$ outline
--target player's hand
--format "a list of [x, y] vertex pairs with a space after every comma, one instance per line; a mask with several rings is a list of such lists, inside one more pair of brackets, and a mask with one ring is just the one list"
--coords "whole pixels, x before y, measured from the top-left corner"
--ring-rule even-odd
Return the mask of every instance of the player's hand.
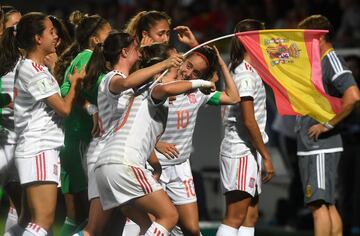
[[199, 89], [203, 94], [208, 95], [213, 92], [216, 91], [216, 86], [214, 82], [211, 83], [213, 84], [209, 87], [204, 87]]
[[58, 57], [56, 53], [53, 53], [46, 55], [44, 59], [44, 62], [46, 66], [47, 66], [52, 73], [54, 72], [55, 65], [58, 59]]
[[172, 144], [164, 142], [159, 141], [156, 145], [156, 150], [163, 154], [166, 158], [170, 159], [174, 159], [178, 157], [179, 153], [179, 152], [176, 147], [175, 144]]
[[70, 75], [69, 80], [71, 85], [72, 84], [78, 82], [78, 81], [83, 79], [85, 76], [86, 74], [85, 65], [82, 70], [79, 72], [77, 68], [74, 69], [74, 73]]
[[316, 141], [320, 135], [321, 134], [330, 130], [324, 126], [325, 125], [319, 123], [319, 124], [314, 125], [309, 128], [308, 133], [309, 137], [314, 139]]
[[182, 63], [183, 63], [184, 59], [183, 55], [179, 54], [180, 53], [176, 53], [174, 54], [164, 61], [165, 63], [165, 67], [168, 68], [179, 68]]
[[154, 42], [154, 40], [148, 36], [146, 34], [142, 39], [140, 45], [140, 47], [145, 47], [153, 44]]
[[93, 126], [91, 131], [92, 137], [99, 137], [100, 135], [100, 133], [101, 129], [100, 131], [99, 120], [99, 116], [98, 112], [95, 112], [92, 116]]
[[270, 181], [274, 175], [275, 173], [274, 168], [272, 162], [270, 158], [265, 158], [267, 159], [263, 159], [265, 171], [266, 174], [265, 175], [263, 178], [263, 182], [266, 183]]
[[179, 41], [184, 44], [190, 47], [194, 47], [198, 45], [200, 45], [199, 44], [189, 27], [185, 26], [177, 26], [179, 27], [175, 27], [174, 30], [177, 31], [177, 36]]
[[216, 46], [214, 44], [212, 47], [216, 53], [218, 61], [220, 66], [225, 66], [227, 69], [227, 66], [220, 54]]

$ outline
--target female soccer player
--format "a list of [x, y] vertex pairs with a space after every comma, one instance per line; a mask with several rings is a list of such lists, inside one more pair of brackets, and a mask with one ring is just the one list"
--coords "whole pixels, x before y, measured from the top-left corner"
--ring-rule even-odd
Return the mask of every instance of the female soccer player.
[[[15, 65], [14, 69], [0, 78], [1, 102], [0, 114], [0, 171], [0, 187], [4, 187], [5, 190], [10, 197], [10, 206], [5, 225], [5, 232], [12, 226], [17, 224], [18, 218], [17, 212], [20, 212], [21, 200], [21, 187], [19, 181], [18, 174], [15, 165], [14, 155], [16, 142], [16, 135], [14, 129], [14, 124], [13, 95], [14, 87]], [[13, 31], [12, 27], [17, 24], [21, 17], [21, 13], [12, 6], [1, 6], [2, 14], [0, 27], [0, 31], [4, 33], [7, 30]], [[0, 57], [7, 58], [8, 54], [4, 46], [0, 45]], [[8, 33], [3, 37], [8, 37]], [[2, 33], [0, 33], [1, 38]]]
[[59, 93], [59, 87], [56, 81], [44, 64], [45, 55], [55, 52], [57, 37], [50, 19], [42, 13], [27, 13], [18, 23], [15, 37], [14, 30], [7, 32], [10, 40], [3, 42], [10, 54], [14, 54], [7, 64], [0, 59], [0, 64], [9, 66], [5, 67], [6, 72], [11, 71], [20, 56], [19, 47], [25, 52], [26, 57], [19, 62], [16, 71], [14, 98], [15, 131], [18, 138], [15, 153], [15, 163], [19, 173], [19, 177], [26, 197], [26, 205], [30, 211], [31, 221], [27, 226], [23, 235], [46, 235], [54, 220], [60, 170], [59, 161], [59, 150], [63, 144], [63, 133], [61, 127], [61, 117], [65, 117], [70, 113], [75, 97], [75, 91], [79, 80], [83, 75], [76, 72], [70, 79], [72, 86], [68, 95], [62, 99]]
[[71, 45], [72, 41], [72, 40], [68, 31], [64, 23], [60, 18], [50, 15], [48, 17], [52, 22], [56, 31], [57, 36], [58, 34], [58, 39], [56, 47], [56, 52], [51, 54], [47, 55], [45, 59], [45, 63], [52, 73], [54, 73], [55, 67], [57, 61], [59, 56]]
[[[266, 118], [266, 97], [265, 88], [261, 79], [254, 68], [251, 65], [251, 60], [244, 47], [238, 39], [234, 38], [231, 45], [230, 56], [230, 68], [239, 92], [241, 99], [240, 105], [228, 106], [224, 119], [225, 125], [225, 134], [221, 145], [220, 154], [220, 168], [221, 180], [226, 200], [226, 211], [225, 216], [217, 232], [216, 236], [236, 236], [240, 235], [249, 236], [254, 236], [254, 228], [258, 215], [258, 195], [261, 191], [261, 181], [268, 182], [274, 174], [274, 169], [272, 164], [270, 155], [265, 145], [268, 140], [268, 136], [265, 132]], [[263, 24], [256, 20], [248, 19], [238, 23], [235, 28], [235, 32], [239, 32], [264, 29]], [[263, 158], [266, 176], [261, 180], [261, 172], [262, 160]]]
[[[102, 157], [101, 152], [105, 143], [104, 140], [124, 111], [125, 106], [130, 96], [134, 95], [132, 88], [139, 86], [156, 74], [169, 67], [179, 65], [182, 61], [181, 57], [177, 56], [164, 61], [156, 65], [142, 69], [130, 74], [130, 70], [139, 58], [138, 44], [129, 34], [116, 32], [109, 35], [103, 45], [98, 45], [95, 49], [87, 68], [87, 75], [85, 79], [84, 87], [90, 89], [97, 87], [94, 83], [99, 84], [98, 95], [99, 119], [101, 130], [101, 137], [93, 139], [87, 152], [88, 172], [89, 182], [88, 186], [89, 198], [91, 202], [89, 217], [89, 221], [86, 228], [82, 231], [83, 235], [102, 235], [106, 233], [102, 231], [110, 215], [110, 211], [103, 212], [99, 199], [99, 194], [94, 176], [94, 165], [97, 159]], [[110, 219], [118, 224], [118, 219]], [[146, 61], [146, 56], [141, 58]], [[97, 81], [93, 78], [99, 78]]]
[[170, 198], [175, 205], [179, 214], [179, 220], [178, 224], [185, 235], [200, 235], [200, 231], [198, 221], [198, 210], [196, 200], [196, 196], [189, 159], [191, 154], [192, 144], [192, 138], [195, 127], [197, 115], [200, 107], [206, 104], [218, 105], [223, 104], [235, 104], [239, 102], [239, 97], [236, 86], [229, 72], [225, 63], [222, 59], [217, 50], [207, 47], [203, 47], [192, 53], [178, 71], [178, 80], [195, 80], [200, 78], [208, 80], [212, 78], [215, 70], [210, 71], [206, 74], [200, 74], [201, 68], [206, 68], [214, 65], [209, 63], [213, 62], [216, 66], [219, 63], [224, 76], [225, 88], [225, 92], [216, 92], [206, 95], [198, 90], [193, 90], [181, 95], [175, 97], [169, 106], [169, 113], [166, 128], [159, 141], [156, 146], [157, 154], [163, 169], [160, 180]]
[[[96, 98], [82, 90], [82, 91], [69, 117], [64, 121], [65, 137], [65, 146], [60, 153], [62, 168], [61, 174], [62, 190], [65, 197], [67, 216], [61, 234], [63, 236], [72, 235], [79, 224], [85, 223], [88, 213], [87, 184], [86, 174], [84, 172], [82, 161], [84, 158], [85, 151], [93, 135], [97, 135], [97, 108], [90, 104], [96, 104]], [[55, 67], [55, 75], [61, 85], [61, 92], [62, 96], [66, 96], [71, 86], [68, 79], [75, 69], [81, 70], [89, 61], [95, 46], [99, 43], [103, 43], [111, 30], [110, 24], [104, 19], [97, 15], [87, 16], [76, 10], [71, 16], [72, 22], [76, 25], [75, 34], [75, 40], [71, 46], [61, 55]], [[86, 105], [83, 105], [86, 99]], [[92, 119], [96, 120], [93, 123]]]
[[6, 28], [12, 27], [18, 23], [21, 18], [21, 14], [19, 10], [18, 10], [12, 6], [7, 5], [3, 5], [2, 7], [1, 5], [1, 12], [2, 16], [1, 17], [0, 32], [0, 36], [3, 34]]
[[[156, 86], [149, 92], [146, 91], [136, 96], [130, 98], [126, 111], [119, 121], [118, 125], [108, 139], [103, 149], [102, 156], [96, 163], [95, 172], [99, 190], [101, 202], [104, 209], [120, 208], [122, 210], [127, 206], [140, 209], [155, 216], [155, 221], [148, 230], [145, 235], [169, 235], [169, 231], [177, 224], [178, 215], [175, 208], [161, 186], [152, 176], [151, 172], [145, 168], [145, 164], [154, 148], [156, 142], [163, 131], [166, 123], [168, 107], [168, 102], [167, 97], [177, 95], [195, 88], [204, 87], [214, 89], [215, 87], [212, 82], [201, 80], [195, 81], [179, 81], [163, 83]], [[207, 72], [209, 68], [207, 67], [202, 69], [198, 72], [203, 73]]]
[[136, 38], [136, 39], [140, 45], [147, 45], [153, 42], [167, 43], [169, 41], [170, 27], [171, 22], [170, 18], [166, 13], [157, 11], [141, 11], [131, 19], [127, 25], [125, 31], [131, 35]]

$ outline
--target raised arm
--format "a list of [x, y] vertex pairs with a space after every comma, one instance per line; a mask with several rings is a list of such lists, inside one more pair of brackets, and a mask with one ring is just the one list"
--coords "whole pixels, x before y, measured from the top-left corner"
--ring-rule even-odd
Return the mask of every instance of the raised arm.
[[198, 42], [197, 40], [193, 34], [189, 27], [185, 26], [178, 26], [173, 29], [176, 31], [177, 31], [177, 36], [179, 41], [184, 44], [192, 48], [200, 44]]
[[134, 88], [142, 84], [157, 74], [168, 68], [173, 67], [179, 67], [183, 61], [183, 56], [179, 54], [174, 54], [169, 58], [152, 66], [138, 70], [130, 75], [125, 79], [119, 76], [114, 77], [111, 81], [109, 86], [111, 93], [117, 94], [130, 88]]
[[183, 81], [175, 81], [157, 85], [154, 88], [151, 95], [153, 99], [159, 100], [163, 100], [167, 98], [167, 97], [174, 96], [178, 95], [193, 89], [202, 88], [209, 88], [213, 91], [215, 91], [215, 85], [213, 82], [197, 79], [199, 80]]
[[67, 117], [70, 113], [72, 109], [72, 107], [76, 97], [76, 91], [78, 88], [79, 83], [81, 79], [85, 76], [85, 69], [84, 69], [79, 73], [76, 69], [75, 71], [71, 76], [70, 74], [69, 80], [71, 84], [70, 89], [68, 93], [64, 98], [62, 97], [58, 94], [57, 93], [47, 98], [47, 104], [54, 109], [56, 113], [63, 117]]
[[214, 45], [214, 48], [217, 54], [220, 67], [224, 77], [225, 90], [221, 93], [220, 99], [220, 103], [224, 105], [233, 105], [239, 103], [240, 101], [238, 90], [234, 81], [229, 71], [227, 66], [224, 61], [216, 47]]

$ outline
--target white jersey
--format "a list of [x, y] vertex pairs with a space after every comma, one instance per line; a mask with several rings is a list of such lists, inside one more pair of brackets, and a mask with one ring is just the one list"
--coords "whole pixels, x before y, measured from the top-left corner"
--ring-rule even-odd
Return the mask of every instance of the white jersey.
[[[244, 60], [235, 70], [235, 74], [232, 74], [241, 98], [244, 97], [252, 97], [253, 101], [255, 118], [260, 130], [264, 144], [268, 142], [268, 137], [265, 131], [267, 113], [266, 110], [266, 93], [264, 85], [259, 75], [251, 65]], [[242, 120], [242, 116], [239, 104], [235, 105], [227, 105], [225, 110], [224, 119], [225, 131], [220, 150], [221, 155], [233, 158], [239, 158], [251, 154], [250, 149], [254, 149], [250, 140], [251, 140], [247, 130], [244, 125]]]
[[162, 135], [159, 141], [162, 141], [168, 143], [175, 144], [177, 149], [179, 153], [178, 157], [170, 160], [165, 157], [164, 155], [157, 151], [156, 150], [156, 154], [162, 166], [170, 165], [174, 165], [182, 163], [189, 159], [192, 151], [192, 139], [196, 123], [196, 120], [198, 113], [200, 107], [208, 102], [213, 95], [218, 92], [213, 93], [209, 95], [205, 95], [197, 89], [195, 92], [187, 94], [183, 94], [176, 96], [175, 100], [169, 102], [169, 109], [168, 118], [165, 131]]
[[165, 128], [168, 112], [168, 105], [167, 100], [162, 103], [155, 104], [146, 90], [145, 92], [137, 96], [131, 98], [129, 103], [127, 106], [126, 111], [120, 119], [112, 134], [109, 135], [106, 139], [106, 143], [99, 157], [95, 168], [107, 164], [123, 164], [131, 166], [144, 168], [147, 160], [154, 149], [155, 145]]
[[42, 151], [56, 149], [63, 146], [64, 138], [62, 127], [62, 119], [46, 102], [46, 98], [60, 92], [59, 87], [57, 82], [46, 67], [38, 64], [29, 59], [24, 59], [19, 62], [15, 78], [14, 103], [15, 132], [18, 138], [15, 153], [15, 157], [32, 157]]
[[[16, 144], [16, 135], [14, 129], [14, 109], [9, 107], [5, 107], [1, 109], [1, 118], [0, 125], [1, 123], [0, 139], [2, 144]], [[10, 95], [12, 103], [14, 99], [14, 80], [16, 69], [18, 63], [17, 63], [13, 71], [12, 71], [1, 77], [1, 93]]]
[[92, 140], [89, 147], [87, 154], [87, 162], [88, 164], [96, 162], [99, 154], [101, 151], [104, 145], [103, 139], [109, 134], [124, 112], [130, 100], [130, 98], [134, 93], [132, 89], [129, 89], [119, 94], [113, 94], [109, 89], [109, 85], [112, 79], [115, 75], [119, 75], [125, 79], [127, 78], [123, 73], [116, 71], [111, 71], [106, 74], [103, 79], [99, 85], [98, 92], [97, 101], [99, 113], [99, 117], [100, 137]]

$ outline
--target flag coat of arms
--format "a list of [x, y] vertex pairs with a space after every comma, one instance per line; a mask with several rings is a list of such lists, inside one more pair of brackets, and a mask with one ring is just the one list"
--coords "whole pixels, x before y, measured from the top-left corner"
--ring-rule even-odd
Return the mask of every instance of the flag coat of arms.
[[319, 42], [319, 38], [328, 32], [324, 30], [301, 30], [303, 29], [285, 30], [268, 30], [252, 31], [236, 33], [236, 35], [246, 49], [251, 58], [251, 64], [257, 71], [261, 77], [273, 90], [275, 97], [277, 109], [281, 115], [307, 115], [321, 122], [326, 122], [333, 118], [340, 109], [341, 105], [341, 100], [326, 94], [323, 86]]

